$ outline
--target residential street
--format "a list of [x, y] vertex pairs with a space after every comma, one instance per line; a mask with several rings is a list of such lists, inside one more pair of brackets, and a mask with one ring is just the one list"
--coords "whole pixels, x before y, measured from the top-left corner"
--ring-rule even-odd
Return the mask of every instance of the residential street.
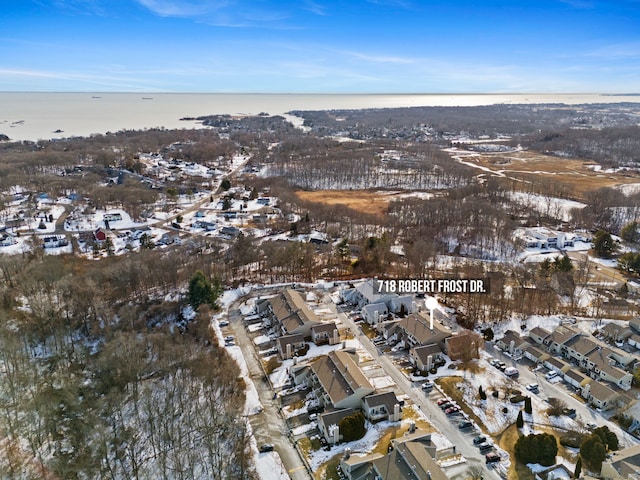
[[[312, 480], [300, 456], [288, 437], [289, 431], [285, 422], [279, 411], [279, 400], [273, 398], [273, 391], [263, 370], [258, 356], [253, 344], [247, 336], [239, 306], [248, 297], [242, 297], [230, 306], [228, 316], [230, 327], [236, 340], [236, 343], [241, 349], [253, 382], [257, 390], [263, 408], [262, 412], [249, 418], [258, 446], [265, 443], [273, 444], [285, 467], [292, 480]], [[260, 290], [261, 295], [269, 291]], [[257, 455], [270, 455], [270, 453], [265, 454], [261, 453]]]
[[358, 326], [342, 312], [341, 308], [333, 303], [330, 298], [325, 297], [325, 302], [340, 318], [344, 325], [348, 326], [374, 360], [380, 364], [385, 371], [387, 375], [391, 377], [398, 387], [398, 394], [404, 393], [421, 409], [431, 422], [456, 448], [456, 453], [460, 453], [466, 458], [467, 462], [454, 467], [447, 467], [447, 474], [452, 478], [466, 479], [466, 470], [473, 465], [481, 465], [485, 472], [485, 478], [500, 478], [495, 471], [487, 469], [485, 465], [484, 457], [472, 443], [473, 436], [477, 435], [478, 431], [461, 432], [457, 426], [457, 422], [453, 421], [433, 402], [442, 395], [434, 388], [428, 398], [418, 384], [409, 380], [398, 368], [388, 356], [380, 353], [370, 340], [364, 335]]

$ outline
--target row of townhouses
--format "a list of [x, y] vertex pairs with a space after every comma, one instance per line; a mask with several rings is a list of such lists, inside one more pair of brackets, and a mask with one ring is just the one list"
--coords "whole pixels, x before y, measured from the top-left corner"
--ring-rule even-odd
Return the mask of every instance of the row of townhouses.
[[628, 327], [610, 324], [601, 330], [603, 336], [617, 342], [627, 339], [629, 345], [627, 350], [608, 344], [602, 340], [587, 334], [570, 325], [560, 325], [551, 332], [541, 327], [532, 328], [527, 337], [521, 337], [517, 332], [507, 331], [502, 338], [496, 341], [496, 346], [516, 357], [523, 357], [554, 371], [567, 383], [580, 390], [583, 397], [597, 408], [607, 409], [613, 407], [623, 391], [629, 390], [633, 379], [632, 370], [638, 359], [636, 340], [640, 341], [640, 319], [631, 320]]

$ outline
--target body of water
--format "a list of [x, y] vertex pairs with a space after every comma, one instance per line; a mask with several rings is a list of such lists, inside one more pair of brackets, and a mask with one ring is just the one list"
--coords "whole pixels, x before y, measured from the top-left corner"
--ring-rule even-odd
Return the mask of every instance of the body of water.
[[219, 114], [282, 114], [292, 110], [316, 110], [382, 108], [426, 106], [469, 106], [499, 104], [528, 104], [555, 103], [574, 104], [640, 102], [640, 96], [589, 94], [347, 94], [224, 94], [124, 93], [19, 93], [0, 92], [0, 134], [5, 134], [12, 140], [33, 140], [82, 136], [127, 130], [163, 127], [168, 129], [181, 128], [193, 128], [201, 125], [193, 121], [181, 121], [180, 118]]

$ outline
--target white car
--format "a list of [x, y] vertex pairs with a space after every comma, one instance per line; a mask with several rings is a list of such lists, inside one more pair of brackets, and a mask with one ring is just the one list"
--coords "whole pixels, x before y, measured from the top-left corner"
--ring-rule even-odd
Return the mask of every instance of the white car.
[[558, 375], [557, 372], [553, 371], [549, 371], [545, 376], [546, 379], [549, 380], [553, 379], [554, 378]]
[[539, 390], [539, 385], [537, 384], [530, 384], [526, 386], [526, 389], [530, 391], [535, 393], [536, 392]]

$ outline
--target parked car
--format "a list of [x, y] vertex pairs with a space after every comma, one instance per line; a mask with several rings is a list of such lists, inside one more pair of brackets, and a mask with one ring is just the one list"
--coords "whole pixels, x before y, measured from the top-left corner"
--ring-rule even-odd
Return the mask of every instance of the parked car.
[[596, 424], [592, 422], [588, 422], [590, 423], [586, 423], [585, 426], [588, 430], [593, 430], [597, 428], [597, 424]]
[[469, 429], [473, 427], [473, 424], [469, 421], [462, 421], [458, 426], [459, 429], [462, 430]]
[[500, 457], [497, 453], [493, 452], [489, 453], [488, 453], [485, 455], [486, 463], [487, 464], [498, 462], [500, 461]]
[[230, 323], [226, 320], [223, 320], [219, 322], [219, 326], [222, 327], [228, 326], [229, 324]]
[[483, 443], [478, 446], [480, 453], [486, 453], [493, 449], [493, 444], [484, 442], [486, 443]]
[[456, 405], [450, 407], [445, 410], [445, 414], [450, 415], [459, 411], [460, 411], [460, 407]]
[[519, 371], [516, 368], [512, 367], [507, 367], [504, 371], [505, 374], [510, 377], [516, 377], [519, 375]]
[[434, 383], [430, 380], [426, 380], [422, 385], [421, 388], [424, 390], [429, 390], [433, 388], [434, 387]]
[[443, 397], [436, 402], [438, 406], [440, 406], [445, 403], [449, 403], [452, 401], [451, 399], [447, 397]]
[[262, 444], [259, 448], [259, 450], [261, 453], [270, 452], [274, 450], [274, 446], [271, 444]]
[[475, 437], [474, 436], [473, 443], [475, 445], [479, 445], [483, 443], [487, 440], [486, 436], [480, 435]]
[[553, 378], [557, 377], [558, 374], [555, 371], [551, 370], [553, 371], [549, 371], [545, 376], [546, 379], [549, 380], [553, 379]]
[[440, 405], [440, 408], [444, 411], [451, 407], [456, 406], [457, 406], [455, 403], [451, 402], [447, 402]]
[[526, 389], [532, 392], [533, 393], [538, 393], [539, 389], [539, 385], [537, 384], [530, 384], [526, 386]]

